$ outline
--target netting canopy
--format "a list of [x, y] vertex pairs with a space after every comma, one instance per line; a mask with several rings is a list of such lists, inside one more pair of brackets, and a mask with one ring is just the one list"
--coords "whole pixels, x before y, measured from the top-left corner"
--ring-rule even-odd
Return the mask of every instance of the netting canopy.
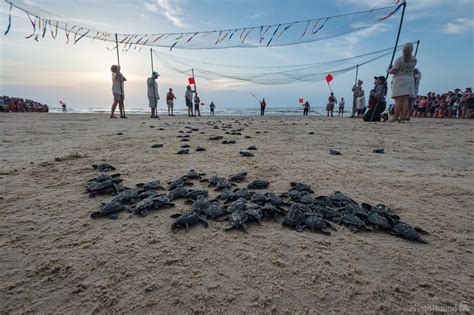
[[[97, 30], [90, 26], [77, 24], [71, 20], [20, 0], [4, 0], [13, 7], [25, 12], [30, 21], [34, 32], [26, 38], [39, 39], [50, 33], [53, 38], [58, 37], [58, 30], [64, 30], [67, 41], [71, 40], [75, 43], [84, 38], [115, 42], [117, 34], [117, 43], [124, 48], [135, 46], [145, 46], [166, 47], [170, 49], [217, 49], [237, 47], [267, 47], [292, 45], [328, 39], [364, 29], [379, 23], [395, 14], [402, 4], [364, 11], [275, 24], [234, 28], [228, 29], [187, 32], [138, 34], [130, 33], [122, 33], [116, 34], [112, 31]], [[11, 14], [10, 21], [5, 34], [10, 30], [11, 22]]]
[[[392, 54], [394, 48], [392, 47], [348, 58], [327, 61], [323, 62], [280, 66], [257, 66], [227, 65], [195, 60], [187, 58], [175, 56], [168, 53], [163, 53], [153, 50], [154, 54], [162, 65], [171, 70], [186, 75], [192, 75], [192, 68], [198, 77], [216, 83], [225, 83], [236, 81], [249, 82], [264, 85], [278, 85], [287, 84], [295, 82], [312, 82], [323, 81], [328, 73], [330, 73], [335, 76], [348, 72], [356, 68], [375, 61]], [[396, 50], [401, 50], [403, 46], [398, 46]]]

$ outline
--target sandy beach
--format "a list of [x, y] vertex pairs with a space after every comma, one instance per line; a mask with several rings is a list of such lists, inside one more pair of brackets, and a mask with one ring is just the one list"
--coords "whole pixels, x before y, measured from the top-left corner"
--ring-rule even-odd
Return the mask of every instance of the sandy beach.
[[[474, 153], [473, 121], [457, 120], [414, 119], [407, 123], [365, 123], [360, 120], [317, 117], [163, 117], [159, 120], [132, 114], [128, 120], [110, 120], [106, 114], [69, 114], [1, 113], [0, 118], [0, 252], [0, 313], [155, 313], [166, 314], [197, 313], [298, 313], [302, 314], [423, 312], [437, 309], [452, 311], [474, 309], [474, 218]], [[110, 196], [87, 197], [84, 183], [99, 174], [90, 165], [106, 161], [115, 166], [128, 187], [155, 178], [165, 183], [195, 169], [208, 175], [228, 176], [240, 171], [249, 172], [244, 185], [257, 178], [270, 181], [269, 191], [287, 192], [292, 180], [311, 184], [317, 195], [329, 195], [338, 190], [360, 202], [385, 203], [407, 222], [421, 227], [431, 234], [424, 237], [430, 244], [416, 243], [382, 232], [353, 232], [339, 224], [331, 236], [306, 231], [300, 233], [270, 221], [249, 226], [247, 234], [240, 231], [223, 232], [227, 222], [211, 222], [208, 229], [198, 226], [187, 231], [171, 232], [172, 214], [183, 212], [191, 208], [180, 199], [173, 208], [154, 211], [144, 218], [123, 211], [117, 219], [91, 219], [90, 214], [103, 202], [110, 200]], [[252, 145], [257, 147], [254, 158], [241, 157], [238, 152]], [[197, 128], [186, 142], [177, 137], [187, 127]], [[237, 142], [228, 145], [207, 139], [213, 135]], [[191, 145], [189, 155], [175, 154], [184, 143]], [[229, 135], [224, 132], [241, 128], [242, 135]], [[329, 149], [339, 150], [342, 156], [329, 155]], [[206, 152], [194, 152], [197, 145], [207, 148]], [[376, 148], [385, 148], [385, 154], [372, 153]], [[155, 143], [164, 144], [161, 148], [150, 148]], [[217, 130], [210, 122], [217, 122]]]

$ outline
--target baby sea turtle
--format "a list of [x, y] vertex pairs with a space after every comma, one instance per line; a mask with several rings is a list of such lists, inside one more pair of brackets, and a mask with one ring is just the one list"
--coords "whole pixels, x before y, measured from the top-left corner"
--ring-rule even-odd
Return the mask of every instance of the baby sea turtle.
[[122, 186], [120, 183], [124, 180], [120, 179], [110, 179], [100, 182], [93, 181], [88, 183], [86, 188], [86, 192], [89, 193], [89, 197], [95, 197], [96, 195], [109, 194], [115, 195], [119, 193], [122, 188]]
[[206, 151], [208, 149], [203, 148], [205, 147], [197, 146], [195, 150], [198, 152]]
[[303, 192], [299, 190], [292, 188], [288, 190], [288, 195], [291, 199], [295, 201], [299, 201], [303, 195]]
[[288, 212], [283, 222], [282, 221], [282, 226], [293, 228], [299, 231], [302, 231], [304, 223], [306, 217], [305, 213], [302, 209], [302, 208], [298, 206], [297, 207], [295, 203], [290, 206], [290, 207]]
[[264, 205], [267, 201], [267, 197], [263, 194], [262, 194], [255, 192], [251, 192], [251, 198], [250, 200], [255, 203], [259, 205]]
[[227, 206], [226, 210], [228, 213], [232, 213], [236, 211], [245, 211], [247, 208], [246, 200], [244, 199], [237, 199], [237, 200], [233, 202]]
[[180, 155], [189, 154], [189, 149], [183, 149], [179, 150], [176, 154]]
[[323, 218], [316, 214], [307, 214], [304, 220], [303, 227], [304, 228], [308, 228], [312, 231], [317, 231], [327, 235], [328, 235], [332, 234], [327, 229], [331, 229], [335, 231], [336, 229], [332, 227], [332, 225], [325, 220]]
[[268, 202], [275, 206], [281, 206], [285, 204], [281, 198], [274, 193], [270, 192], [269, 192], [265, 194], [266, 197]]
[[117, 218], [117, 213], [118, 213], [123, 210], [123, 206], [120, 202], [116, 201], [111, 201], [113, 202], [106, 203], [102, 203], [99, 209], [98, 210], [91, 213], [91, 218], [96, 219], [96, 218], [107, 217], [114, 219]]
[[244, 171], [243, 172], [239, 172], [230, 176], [229, 179], [230, 182], [239, 182], [244, 181], [248, 173]]
[[166, 206], [174, 206], [174, 203], [171, 203], [168, 197], [164, 195], [157, 197], [150, 197], [143, 200], [138, 203], [130, 208], [127, 208], [127, 211], [143, 216], [146, 216], [149, 212], [149, 211], [158, 209], [162, 208]]
[[214, 141], [223, 139], [223, 136], [213, 136], [209, 138], [209, 140]]
[[273, 218], [276, 222], [277, 217], [279, 214], [284, 215], [286, 214], [286, 211], [274, 205], [270, 204], [267, 204], [262, 207], [261, 208], [262, 214], [264, 218]]
[[181, 145], [180, 148], [186, 149], [184, 148], [188, 148], [191, 146], [188, 144], [183, 144], [185, 145]]
[[232, 185], [229, 181], [225, 179], [222, 179], [218, 181], [216, 185], [216, 190], [226, 190], [231, 188], [232, 186]]
[[206, 196], [200, 195], [199, 195], [194, 202], [192, 206], [192, 210], [201, 214], [204, 210], [211, 206], [211, 204]]
[[185, 198], [188, 199], [193, 200], [197, 200], [198, 196], [203, 196], [208, 197], [208, 191], [206, 190], [191, 190], [186, 194]]
[[179, 186], [193, 186], [193, 184], [188, 178], [184, 176], [176, 180], [169, 182], [168, 183], [168, 190], [172, 190], [178, 187]]
[[367, 221], [376, 228], [381, 229], [388, 229], [391, 227], [388, 220], [383, 216], [378, 213], [374, 212], [373, 212], [369, 214], [367, 218]]
[[92, 167], [97, 170], [101, 172], [105, 172], [117, 169], [110, 164], [108, 163], [100, 163], [98, 164], [93, 164]]
[[255, 180], [246, 186], [248, 187], [246, 188], [251, 189], [265, 189], [269, 186], [269, 182], [264, 180]]
[[136, 185], [138, 187], [144, 190], [164, 190], [164, 189], [161, 185], [159, 180], [154, 180], [144, 183], [140, 183]]
[[247, 223], [249, 219], [249, 215], [245, 212], [241, 210], [239, 210], [232, 212], [230, 216], [228, 222], [229, 223], [229, 227], [225, 229], [225, 231], [229, 231], [233, 229], [239, 229], [247, 233], [246, 223]]
[[116, 196], [116, 197], [112, 199], [112, 202], [116, 201], [122, 204], [127, 203], [133, 203], [137, 200], [139, 199], [139, 194], [136, 189], [131, 188], [127, 188], [123, 190]]
[[223, 200], [227, 203], [237, 200], [238, 199], [237, 194], [231, 191], [226, 190], [224, 191], [216, 197], [216, 198], [220, 200]]
[[251, 197], [251, 193], [245, 188], [239, 188], [241, 189], [237, 189], [234, 191], [237, 198], [240, 198], [247, 199]]
[[203, 224], [206, 229], [209, 225], [207, 221], [200, 217], [199, 213], [192, 211], [181, 214], [172, 215], [171, 217], [176, 219], [175, 220], [170, 228], [174, 231], [178, 229], [183, 228], [188, 232], [189, 228], [199, 223]]
[[336, 150], [330, 149], [329, 152], [331, 155], [342, 155], [342, 153]]
[[373, 153], [384, 154], [385, 152], [383, 148], [378, 148], [380, 149], [376, 149], [372, 150]]
[[221, 143], [224, 144], [234, 144], [237, 142], [234, 140], [225, 140]]
[[263, 214], [261, 210], [258, 208], [252, 208], [245, 210], [245, 212], [249, 217], [248, 221], [250, 221], [252, 220], [258, 223], [260, 225], [263, 217]]
[[192, 170], [189, 170], [187, 174], [185, 176], [189, 179], [200, 179], [207, 174], [203, 173], [199, 173], [194, 170], [195, 169], [190, 169]]
[[139, 191], [138, 199], [141, 200], [151, 197], [157, 197], [156, 194], [156, 192], [152, 190], [147, 190], [149, 191], [144, 190], [146, 191]]
[[314, 192], [311, 188], [311, 186], [303, 183], [297, 182], [291, 182], [290, 185], [291, 185], [293, 189], [295, 189], [299, 191], [305, 191], [309, 193], [314, 193]]
[[314, 197], [312, 195], [305, 191], [302, 191], [301, 196], [299, 200], [300, 203], [307, 204], [313, 204], [314, 202]]
[[252, 157], [255, 155], [251, 153], [246, 151], [239, 151], [240, 155], [243, 157]]
[[219, 181], [224, 180], [226, 179], [224, 177], [216, 176], [212, 176], [209, 180], [209, 187], [215, 187]]
[[204, 210], [202, 214], [211, 219], [217, 219], [226, 215], [226, 211], [221, 207], [217, 204], [213, 204]]
[[163, 147], [163, 144], [154, 144], [150, 146], [152, 147], [150, 148], [159, 148]]
[[318, 196], [314, 198], [314, 204], [321, 206], [331, 207], [333, 206], [333, 202], [330, 197], [326, 196]]
[[175, 200], [181, 198], [185, 198], [189, 191], [183, 186], [181, 185], [182, 186], [178, 186], [169, 192], [168, 196], [170, 199], [171, 200]]
[[331, 208], [326, 206], [322, 206], [314, 204], [309, 207], [315, 212], [321, 215], [323, 218], [328, 219], [335, 221], [339, 221], [339, 220], [341, 217], [341, 213]]
[[253, 145], [249, 147], [248, 146], [247, 150], [257, 150], [256, 146], [254, 145]]
[[428, 242], [422, 239], [416, 228], [413, 227], [406, 223], [400, 222], [396, 222], [393, 226], [392, 230], [395, 234], [400, 236], [403, 238], [421, 243], [428, 244]]
[[343, 212], [339, 220], [339, 223], [342, 223], [350, 227], [350, 229], [354, 232], [355, 232], [362, 229], [364, 230], [368, 230], [368, 229], [364, 221], [359, 218], [359, 217], [351, 213], [345, 212]]

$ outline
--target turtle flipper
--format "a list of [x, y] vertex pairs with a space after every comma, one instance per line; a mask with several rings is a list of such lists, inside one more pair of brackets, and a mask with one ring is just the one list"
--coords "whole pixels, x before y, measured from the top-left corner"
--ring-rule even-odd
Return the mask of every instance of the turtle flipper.
[[170, 217], [175, 219], [181, 216], [181, 214], [177, 213], [176, 214], [170, 215]]
[[337, 231], [337, 229], [333, 227], [330, 223], [326, 221], [327, 226], [334, 231]]
[[199, 221], [203, 224], [205, 228], [208, 228], [209, 227], [209, 223], [205, 220], [201, 218], [199, 218]]
[[430, 235], [430, 233], [426, 231], [419, 227], [417, 227], [415, 226], [414, 228], [418, 233], [426, 235]]

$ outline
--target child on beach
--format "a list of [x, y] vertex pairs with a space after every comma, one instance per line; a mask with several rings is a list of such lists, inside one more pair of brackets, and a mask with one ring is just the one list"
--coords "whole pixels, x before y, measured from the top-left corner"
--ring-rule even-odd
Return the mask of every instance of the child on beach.
[[211, 115], [214, 116], [214, 111], [216, 106], [215, 105], [212, 101], [209, 107], [210, 107], [210, 109]]
[[120, 114], [120, 118], [128, 118], [125, 116], [124, 101], [124, 82], [127, 80], [120, 71], [120, 66], [116, 65], [111, 65], [112, 79], [112, 89], [114, 100], [111, 110], [111, 114], [110, 118], [116, 118], [114, 114], [117, 104], [119, 105]]
[[170, 116], [174, 116], [173, 109], [174, 111], [174, 101], [176, 98], [173, 92], [172, 88], [169, 88], [169, 92], [167, 93], [166, 102], [167, 100], [168, 114]]
[[201, 116], [200, 113], [200, 98], [198, 96], [197, 92], [195, 93], [194, 102], [194, 107], [195, 113], [194, 111], [194, 116], [197, 116], [195, 115]]
[[343, 97], [342, 97], [339, 103], [338, 117], [343, 117], [344, 111], [345, 101]]
[[185, 100], [188, 112], [188, 115], [189, 117], [194, 116], [193, 113], [193, 92], [190, 85], [189, 84], [186, 88], [185, 96]]

